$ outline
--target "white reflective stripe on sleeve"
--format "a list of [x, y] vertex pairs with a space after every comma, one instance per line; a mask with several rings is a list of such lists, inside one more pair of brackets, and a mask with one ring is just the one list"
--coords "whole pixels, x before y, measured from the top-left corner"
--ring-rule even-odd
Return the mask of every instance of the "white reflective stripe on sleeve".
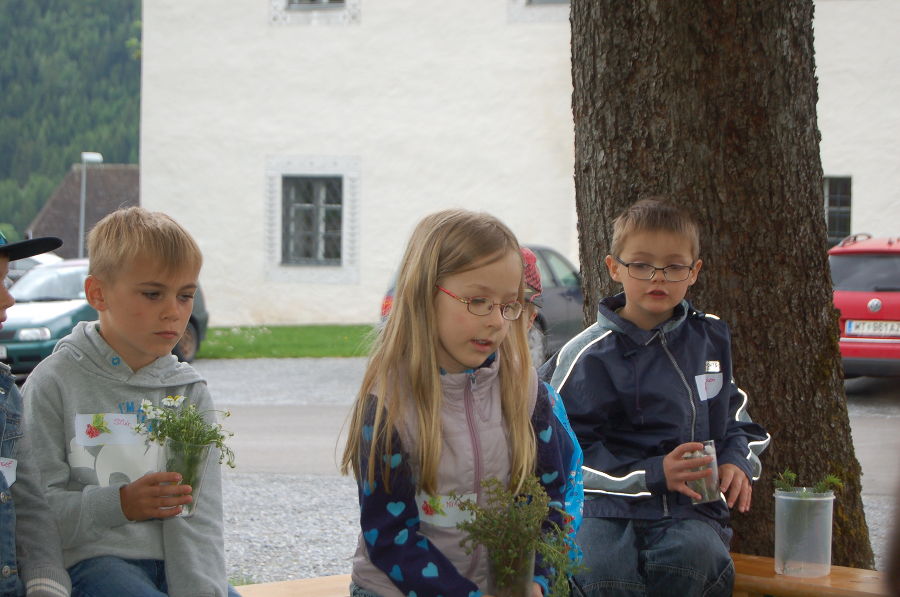
[[[746, 408], [748, 404], [748, 394], [739, 387], [737, 387], [737, 390], [742, 397], [743, 400], [741, 406], [736, 410], [735, 417], [736, 422], [743, 420], [740, 418], [741, 414], [746, 412]], [[732, 384], [734, 384], [734, 380], [732, 378]]]
[[[593, 340], [584, 346], [576, 355], [568, 365], [568, 369], [565, 374], [557, 389], [560, 394], [568, 378], [574, 367], [574, 365], [585, 351], [594, 344], [613, 332], [611, 330], [607, 330], [604, 334]], [[562, 350], [559, 357], [562, 357]]]
[[650, 492], [643, 489], [636, 491], [627, 492], [621, 489], [617, 491], [612, 489], [592, 489], [587, 486], [591, 484], [591, 476], [597, 476], [604, 480], [608, 480], [611, 484], [627, 485], [629, 480], [639, 484], [645, 486], [644, 479], [647, 473], [643, 470], [639, 470], [633, 471], [624, 476], [620, 477], [613, 476], [598, 470], [586, 466], [582, 466], [584, 489], [585, 493], [599, 493], [631, 497], [636, 497], [651, 496]]

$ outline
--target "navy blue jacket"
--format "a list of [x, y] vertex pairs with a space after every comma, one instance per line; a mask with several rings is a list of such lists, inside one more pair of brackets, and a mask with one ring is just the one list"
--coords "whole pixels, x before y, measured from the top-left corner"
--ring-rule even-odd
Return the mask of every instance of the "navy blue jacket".
[[598, 321], [566, 344], [560, 352], [540, 369], [541, 377], [549, 381], [561, 395], [573, 429], [584, 452], [585, 517], [608, 517], [642, 519], [680, 518], [713, 519], [726, 526], [730, 514], [724, 500], [694, 506], [685, 494], [668, 491], [662, 465], [663, 458], [681, 443], [715, 439], [718, 464], [732, 463], [753, 479], [759, 478], [761, 467], [758, 455], [769, 444], [769, 435], [747, 415], [747, 396], [733, 381], [729, 326], [714, 316], [697, 311], [685, 300], [676, 308], [672, 318], [650, 331], [644, 330], [615, 314], [625, 303], [624, 293], [604, 299], [599, 306]]

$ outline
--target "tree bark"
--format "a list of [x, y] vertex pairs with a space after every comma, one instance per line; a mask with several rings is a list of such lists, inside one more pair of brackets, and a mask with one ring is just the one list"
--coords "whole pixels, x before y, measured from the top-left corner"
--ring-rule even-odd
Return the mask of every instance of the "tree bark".
[[773, 475], [790, 467], [807, 486], [834, 472], [846, 483], [835, 502], [833, 561], [844, 566], [871, 567], [874, 563], [860, 495], [861, 470], [852, 443], [839, 353], [837, 319], [827, 261], [822, 172], [819, 151], [811, 0], [700, 0], [679, 2], [595, 0], [571, 0], [576, 205], [587, 323], [594, 322], [598, 298], [618, 291], [601, 263], [611, 243], [612, 219], [640, 197], [662, 194], [689, 210], [700, 223], [703, 271], [688, 297], [699, 309], [721, 316], [732, 327], [736, 383], [750, 394], [750, 413], [774, 438], [763, 459], [764, 474], [754, 487], [753, 507], [748, 515], [733, 514], [735, 552], [772, 555], [774, 539]]

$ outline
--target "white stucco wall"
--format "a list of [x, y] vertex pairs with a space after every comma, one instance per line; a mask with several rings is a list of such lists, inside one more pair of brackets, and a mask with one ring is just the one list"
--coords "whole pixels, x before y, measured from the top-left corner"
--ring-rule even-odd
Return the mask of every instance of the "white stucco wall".
[[850, 176], [852, 181], [851, 231], [883, 236], [900, 234], [900, 90], [900, 45], [897, 41], [897, 33], [900, 29], [900, 3], [893, 0], [818, 0], [815, 5], [814, 25], [817, 72], [819, 84], [818, 121], [822, 137], [820, 149], [824, 176]]
[[[273, 22], [272, 0], [230, 0], [205, 8], [178, 0], [144, 2], [141, 152], [141, 204], [173, 215], [195, 235], [207, 259], [201, 277], [214, 325], [371, 322], [377, 319], [381, 299], [414, 223], [425, 213], [452, 206], [486, 210], [505, 220], [524, 242], [554, 246], [577, 264], [577, 239], [574, 201], [569, 26], [562, 6], [528, 8], [523, 0], [455, 0], [441, 3], [412, 0], [347, 0], [359, 17], [351, 24], [286, 24]], [[894, 34], [900, 27], [900, 4], [894, 0], [818, 0], [815, 23], [822, 161], [825, 176], [852, 176], [852, 231], [897, 235], [900, 210], [897, 139], [900, 128], [900, 67]], [[344, 242], [349, 266], [337, 272], [277, 265], [277, 195], [270, 186], [273, 164], [351, 164], [356, 195], [355, 227]]]
[[[229, 0], [208, 11], [178, 0], [144, 2], [141, 168], [143, 206], [172, 214], [195, 235], [207, 259], [201, 276], [213, 325], [346, 322], [375, 322], [382, 298], [414, 223], [424, 214], [454, 205], [488, 211], [503, 219], [523, 241], [554, 246], [574, 260], [577, 255], [574, 199], [569, 24], [560, 18], [526, 24], [511, 17], [511, 0], [456, 0], [439, 4], [414, 0], [362, 0], [358, 24], [334, 25], [270, 24], [269, 4], [255, 0]], [[311, 157], [353, 159], [359, 164], [358, 193], [357, 280], [350, 283], [291, 282], [268, 268], [266, 168], [274, 160]]]

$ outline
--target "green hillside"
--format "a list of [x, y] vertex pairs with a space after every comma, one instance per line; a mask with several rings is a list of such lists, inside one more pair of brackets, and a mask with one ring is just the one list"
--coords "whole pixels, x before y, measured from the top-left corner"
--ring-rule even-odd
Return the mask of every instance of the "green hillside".
[[105, 163], [138, 163], [140, 67], [139, 49], [141, 0], [0, 0], [0, 228], [10, 239], [19, 238], [73, 163], [80, 162], [81, 151], [102, 152]]

